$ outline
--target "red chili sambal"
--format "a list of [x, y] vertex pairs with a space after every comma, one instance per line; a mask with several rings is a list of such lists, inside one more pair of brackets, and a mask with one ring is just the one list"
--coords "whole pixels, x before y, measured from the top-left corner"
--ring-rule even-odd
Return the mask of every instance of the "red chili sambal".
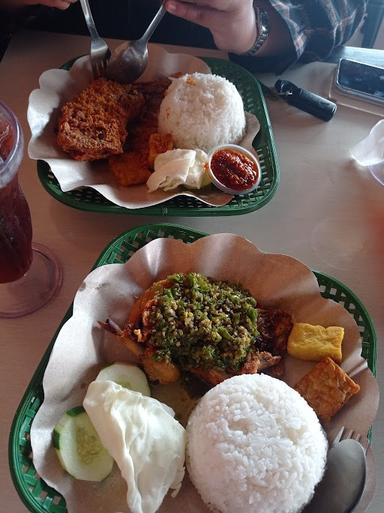
[[227, 188], [239, 191], [247, 190], [256, 184], [259, 178], [259, 170], [257, 165], [253, 160], [243, 153], [229, 148], [217, 150], [212, 156], [211, 161], [211, 170], [217, 180]]

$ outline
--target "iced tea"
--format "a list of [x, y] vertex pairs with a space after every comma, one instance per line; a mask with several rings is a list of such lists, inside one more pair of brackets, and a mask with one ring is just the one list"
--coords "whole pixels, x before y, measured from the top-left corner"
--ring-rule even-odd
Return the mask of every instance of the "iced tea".
[[12, 282], [23, 276], [29, 268], [32, 260], [32, 228], [29, 208], [18, 182], [17, 172], [22, 158], [23, 148], [23, 140], [20, 128], [13, 114], [0, 104], [1, 109], [0, 114], [0, 283]]

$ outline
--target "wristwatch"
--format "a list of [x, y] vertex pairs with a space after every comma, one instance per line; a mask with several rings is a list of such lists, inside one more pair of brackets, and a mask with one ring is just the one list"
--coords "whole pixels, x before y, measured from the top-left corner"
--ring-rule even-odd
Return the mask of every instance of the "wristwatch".
[[256, 20], [256, 26], [257, 36], [255, 41], [253, 45], [245, 54], [251, 56], [256, 56], [258, 52], [264, 44], [268, 38], [270, 32], [269, 19], [267, 11], [258, 7], [254, 5], [255, 14]]

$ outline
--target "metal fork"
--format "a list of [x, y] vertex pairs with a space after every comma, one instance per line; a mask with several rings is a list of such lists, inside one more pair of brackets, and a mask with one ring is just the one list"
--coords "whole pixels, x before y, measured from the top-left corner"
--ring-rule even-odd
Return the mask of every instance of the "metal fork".
[[81, 5], [86, 23], [91, 37], [91, 45], [90, 54], [93, 76], [97, 78], [104, 75], [109, 60], [111, 56], [111, 52], [105, 40], [101, 38], [96, 28], [88, 0], [80, 0]]
[[369, 442], [366, 436], [364, 436], [357, 432], [344, 426], [342, 426], [335, 436], [332, 441], [332, 447], [343, 440], [350, 439], [356, 440], [361, 444], [365, 451], [367, 451], [369, 444]]

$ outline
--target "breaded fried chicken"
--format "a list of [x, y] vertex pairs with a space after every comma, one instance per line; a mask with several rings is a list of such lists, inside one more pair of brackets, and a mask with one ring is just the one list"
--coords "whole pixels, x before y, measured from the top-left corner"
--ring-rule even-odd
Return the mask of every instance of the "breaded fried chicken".
[[152, 82], [138, 83], [133, 86], [144, 98], [144, 105], [137, 120], [130, 128], [130, 132], [125, 144], [125, 153], [119, 156], [109, 158], [109, 167], [116, 179], [119, 185], [126, 186], [142, 184], [146, 183], [150, 175], [150, 169], [153, 165], [154, 160], [157, 154], [173, 148], [172, 140], [168, 134], [164, 135], [157, 134], [158, 126], [158, 114], [161, 102], [164, 96], [166, 90], [170, 83], [169, 79], [163, 78]]
[[127, 136], [127, 124], [139, 114], [144, 104], [144, 95], [136, 88], [130, 85], [124, 85], [102, 78], [95, 80], [75, 98], [63, 105], [59, 121], [57, 141], [59, 146], [77, 160], [96, 160], [123, 153], [123, 145]]

